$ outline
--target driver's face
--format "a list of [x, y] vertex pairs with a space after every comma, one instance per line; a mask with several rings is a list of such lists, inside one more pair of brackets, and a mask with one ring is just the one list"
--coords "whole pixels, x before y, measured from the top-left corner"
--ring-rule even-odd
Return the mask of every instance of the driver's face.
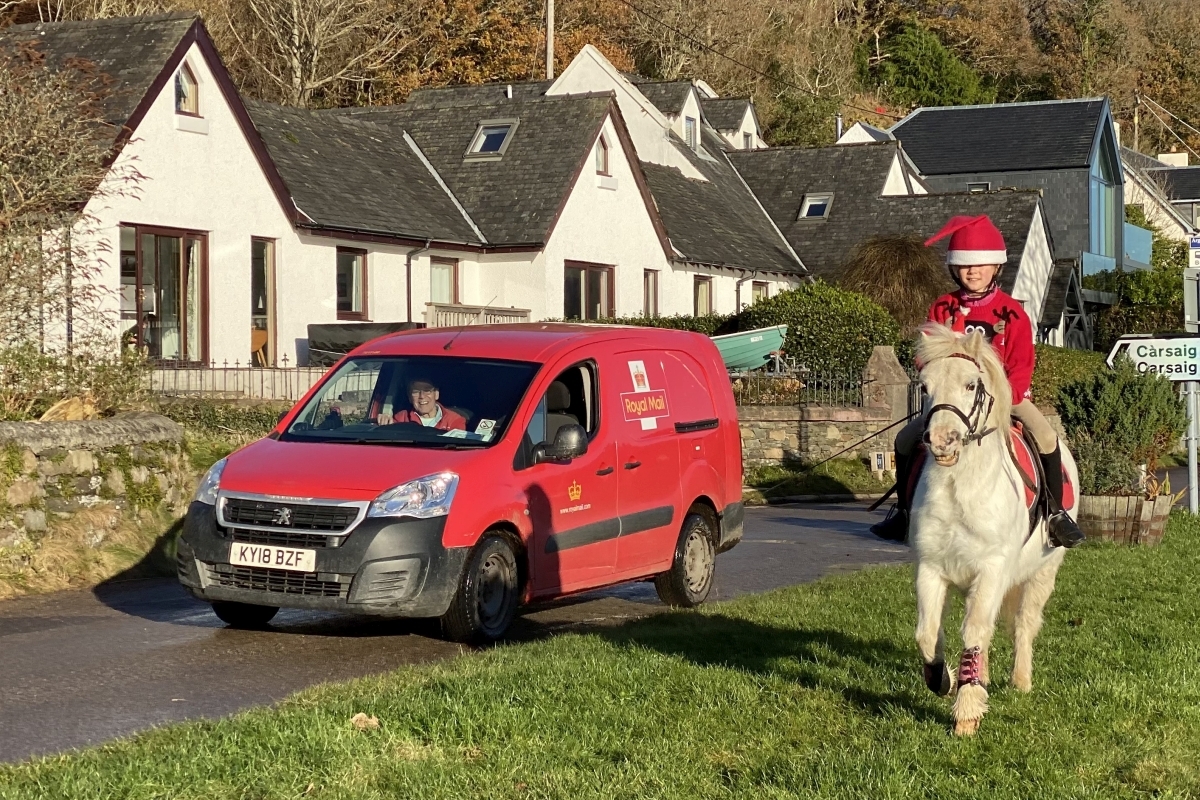
[[426, 382], [420, 381], [412, 383], [409, 388], [410, 399], [415, 412], [424, 417], [432, 417], [436, 412], [437, 402], [440, 396], [437, 388]]

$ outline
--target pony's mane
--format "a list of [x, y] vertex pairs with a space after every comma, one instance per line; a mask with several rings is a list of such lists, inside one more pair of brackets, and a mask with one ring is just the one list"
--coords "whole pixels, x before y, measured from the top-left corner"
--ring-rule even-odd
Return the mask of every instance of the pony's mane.
[[983, 371], [985, 387], [994, 398], [992, 425], [1006, 425], [1011, 414], [1012, 400], [1011, 388], [1002, 362], [994, 349], [983, 337], [981, 333], [960, 334], [941, 324], [929, 322], [920, 327], [915, 356], [918, 364], [923, 365], [957, 354], [967, 356], [975, 361]]

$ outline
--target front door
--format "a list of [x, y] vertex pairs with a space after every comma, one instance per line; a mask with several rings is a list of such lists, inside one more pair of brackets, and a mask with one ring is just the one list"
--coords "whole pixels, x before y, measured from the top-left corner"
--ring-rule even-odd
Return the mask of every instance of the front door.
[[526, 458], [536, 444], [553, 442], [558, 428], [568, 423], [583, 425], [589, 436], [588, 453], [567, 463], [546, 462], [521, 468], [533, 530], [530, 558], [534, 591], [537, 595], [559, 594], [609, 583], [615, 570], [619, 524], [617, 517], [617, 450], [613, 420], [598, 412], [599, 387], [609, 379], [593, 361], [584, 361], [560, 371], [553, 382], [544, 391], [527, 429], [519, 460]]
[[680, 493], [679, 438], [674, 429], [675, 413], [672, 406], [681, 400], [670, 390], [663, 352], [638, 350], [618, 353], [610, 371], [618, 373], [605, 390], [611, 393], [605, 405], [616, 409], [615, 422], [621, 428], [618, 440], [618, 506], [621, 528], [617, 552], [617, 574], [643, 571], [670, 562], [681, 521], [676, 514]]

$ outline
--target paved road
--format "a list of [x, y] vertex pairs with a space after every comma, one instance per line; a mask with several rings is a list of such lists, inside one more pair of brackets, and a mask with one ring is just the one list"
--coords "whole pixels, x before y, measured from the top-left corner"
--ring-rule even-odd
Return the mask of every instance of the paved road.
[[[386, 671], [403, 665], [452, 657], [462, 652], [459, 646], [435, 639], [436, 627], [425, 621], [382, 621], [337, 614], [281, 611], [268, 632], [227, 629], [204, 604], [192, 599], [171, 579], [113, 584], [93, 592], [67, 592], [0, 602], [0, 761], [14, 761], [100, 742], [161, 724], [196, 717], [219, 717], [250, 706], [271, 703], [309, 685]], [[904, 562], [908, 548], [878, 541], [866, 529], [880, 514], [867, 512], [864, 505], [844, 504], [749, 509], [744, 543], [718, 558], [715, 600], [813, 580], [828, 573], [854, 569], [866, 564]], [[513, 629], [517, 638], [532, 638], [591, 624], [612, 624], [661, 609], [651, 584], [639, 583], [598, 592], [525, 612]]]

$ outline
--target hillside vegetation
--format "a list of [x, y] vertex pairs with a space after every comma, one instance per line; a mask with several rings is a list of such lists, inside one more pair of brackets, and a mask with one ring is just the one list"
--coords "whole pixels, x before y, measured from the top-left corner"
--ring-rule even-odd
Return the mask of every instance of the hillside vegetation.
[[[560, 70], [586, 42], [594, 44], [620, 68], [663, 79], [701, 78], [723, 95], [753, 95], [772, 144], [820, 144], [833, 140], [835, 112], [885, 125], [915, 105], [942, 105], [1109, 95], [1118, 120], [1131, 124], [1135, 94], [1140, 92], [1200, 129], [1200, 3], [1188, 0], [960, 0], [955, 3], [884, 0], [557, 0], [556, 53]], [[259, 0], [61, 0], [39, 11], [77, 19], [177, 10], [200, 11], [239, 87], [249, 96], [300, 106], [397, 103], [418, 86], [544, 78], [544, 0]], [[1159, 121], [1170, 122], [1190, 145], [1200, 151], [1200, 133], [1142, 104], [1139, 145], [1146, 153], [1183, 146]], [[31, 0], [0, 3], [0, 22], [37, 19], [39, 4]]]

